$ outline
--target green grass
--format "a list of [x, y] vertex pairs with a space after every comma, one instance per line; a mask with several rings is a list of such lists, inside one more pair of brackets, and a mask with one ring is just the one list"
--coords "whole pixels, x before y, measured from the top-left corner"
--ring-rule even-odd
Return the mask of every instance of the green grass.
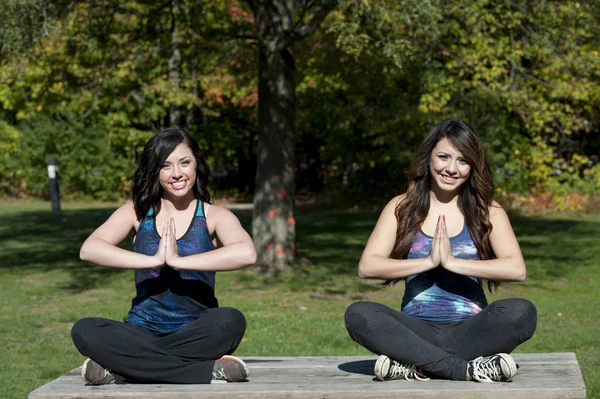
[[[0, 210], [0, 304], [0, 398], [25, 398], [30, 391], [80, 365], [83, 359], [71, 343], [69, 331], [75, 321], [85, 316], [100, 316], [120, 320], [128, 311], [134, 290], [133, 272], [92, 266], [78, 260], [79, 247], [88, 234], [108, 217], [116, 206], [97, 204], [73, 204], [65, 206], [62, 213], [54, 214], [49, 211], [49, 204], [35, 203], [1, 202]], [[251, 355], [368, 355], [366, 351], [347, 338], [342, 315], [349, 304], [362, 299], [377, 301], [399, 309], [403, 291], [402, 284], [384, 290], [375, 282], [362, 281], [356, 275], [356, 264], [377, 216], [374, 212], [349, 212], [300, 208], [297, 215], [299, 254], [312, 262], [277, 278], [258, 276], [253, 269], [219, 274], [217, 278], [217, 292], [221, 306], [235, 306], [246, 315], [248, 322], [247, 334], [237, 352], [240, 356]], [[516, 296], [531, 299], [538, 308], [538, 328], [534, 337], [519, 348], [517, 352], [575, 352], [581, 366], [589, 398], [600, 397], [600, 351], [598, 346], [600, 306], [597, 293], [600, 276], [600, 215], [573, 217], [559, 216], [513, 217], [513, 223], [528, 265], [528, 280], [521, 284], [504, 284], [489, 300]], [[239, 213], [243, 225], [250, 226], [249, 213]]]

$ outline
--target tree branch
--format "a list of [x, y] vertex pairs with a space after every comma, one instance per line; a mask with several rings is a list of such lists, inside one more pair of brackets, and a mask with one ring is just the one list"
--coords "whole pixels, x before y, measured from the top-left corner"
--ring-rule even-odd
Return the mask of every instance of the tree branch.
[[[267, 44], [270, 51], [281, 51], [295, 42], [299, 41], [313, 33], [323, 22], [330, 12], [337, 7], [339, 0], [324, 0], [321, 5], [314, 14], [311, 20], [305, 24], [295, 27], [292, 32], [286, 34]], [[302, 19], [305, 13], [306, 12], [302, 12]], [[311, 1], [307, 4], [310, 5]]]
[[307, 23], [301, 26], [294, 29], [292, 36], [292, 40], [296, 41], [300, 40], [313, 33], [323, 22], [327, 16], [332, 10], [336, 8], [339, 2], [338, 0], [325, 0], [318, 9], [313, 16], [311, 20]]
[[304, 20], [304, 18], [307, 13], [308, 9], [312, 7], [313, 5], [313, 0], [308, 0], [305, 4], [298, 18], [298, 20], [294, 28], [295, 31], [300, 23], [301, 24]]

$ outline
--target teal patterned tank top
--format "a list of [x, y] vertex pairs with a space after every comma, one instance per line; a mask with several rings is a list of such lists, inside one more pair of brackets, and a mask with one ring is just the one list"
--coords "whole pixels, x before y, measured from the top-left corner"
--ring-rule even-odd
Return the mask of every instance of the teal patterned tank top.
[[[459, 321], [475, 315], [488, 305], [480, 278], [460, 275], [449, 271], [440, 266], [429, 271], [405, 278], [405, 291], [402, 303], [401, 310], [405, 314], [428, 321], [445, 322]], [[450, 238], [452, 253], [455, 258], [477, 260], [479, 255], [465, 223], [460, 234]], [[408, 259], [424, 258], [428, 256], [433, 238], [419, 229], [408, 255]]]
[[[124, 322], [140, 326], [160, 335], [173, 333], [188, 324], [196, 320], [206, 309], [218, 307], [218, 302], [214, 294], [215, 278], [215, 272], [183, 270], [176, 270], [166, 265], [160, 268], [135, 270], [136, 295], [132, 302], [132, 306]], [[180, 256], [187, 256], [206, 252], [215, 249], [208, 229], [202, 201], [197, 200], [195, 214], [188, 229], [182, 237], [177, 240], [178, 252]], [[156, 254], [161, 237], [157, 230], [153, 210], [151, 209], [141, 222], [136, 237], [134, 248], [134, 252], [152, 256]]]

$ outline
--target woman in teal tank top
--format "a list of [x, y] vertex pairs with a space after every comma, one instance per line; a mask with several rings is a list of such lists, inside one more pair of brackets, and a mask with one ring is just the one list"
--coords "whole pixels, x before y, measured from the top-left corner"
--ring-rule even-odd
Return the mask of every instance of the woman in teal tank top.
[[374, 373], [379, 380], [444, 378], [455, 380], [473, 380], [481, 382], [510, 381], [516, 376], [517, 366], [509, 353], [534, 334], [537, 318], [535, 306], [527, 300], [515, 298], [498, 300], [488, 305], [481, 280], [487, 280], [490, 291], [502, 281], [523, 281], [526, 276], [526, 266], [506, 212], [493, 199], [492, 177], [481, 141], [465, 121], [447, 120], [434, 127], [424, 139], [409, 170], [409, 185], [407, 193], [392, 199], [382, 212], [363, 252], [358, 269], [359, 277], [382, 279], [391, 284], [405, 279], [405, 291], [399, 311], [374, 302], [356, 302], [348, 308], [345, 316], [346, 326], [351, 338], [379, 356], [375, 364]]
[[[210, 204], [209, 181], [210, 171], [195, 139], [182, 129], [170, 128], [157, 133], [146, 144], [134, 177], [133, 200], [120, 207], [83, 244], [80, 254], [81, 259], [103, 266], [135, 270], [136, 293], [129, 313], [122, 322], [100, 318], [84, 318], [73, 325], [72, 336], [76, 348], [87, 358], [82, 366], [82, 376], [89, 384], [126, 383], [209, 383], [216, 380], [232, 382], [247, 380], [249, 371], [242, 360], [231, 355], [240, 343], [245, 332], [246, 322], [242, 313], [232, 308], [220, 308], [215, 295], [215, 272], [239, 269], [256, 263], [256, 254], [252, 240], [234, 215], [224, 208]], [[120, 248], [119, 244], [128, 237], [131, 231], [136, 231], [133, 252]]]

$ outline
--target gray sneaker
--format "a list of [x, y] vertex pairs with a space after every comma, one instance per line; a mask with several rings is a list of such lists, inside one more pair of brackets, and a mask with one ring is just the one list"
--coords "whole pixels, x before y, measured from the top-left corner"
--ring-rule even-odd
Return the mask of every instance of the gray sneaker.
[[115, 379], [113, 375], [110, 371], [91, 359], [89, 358], [83, 363], [81, 373], [82, 377], [88, 384], [97, 385], [101, 385], [114, 383]]
[[249, 372], [245, 363], [240, 359], [234, 356], [226, 355], [216, 360], [213, 370], [212, 377], [213, 381], [239, 382], [244, 381], [248, 378]]
[[517, 366], [514, 360], [510, 355], [504, 353], [500, 353], [490, 356], [477, 358], [468, 362], [468, 370], [473, 380], [480, 382], [492, 383], [495, 382], [507, 382], [512, 380], [517, 374]]
[[379, 380], [383, 381], [403, 378], [408, 381], [413, 380], [426, 381], [430, 379], [417, 370], [416, 366], [396, 361], [384, 355], [380, 355], [377, 360], [374, 369], [375, 377]]

